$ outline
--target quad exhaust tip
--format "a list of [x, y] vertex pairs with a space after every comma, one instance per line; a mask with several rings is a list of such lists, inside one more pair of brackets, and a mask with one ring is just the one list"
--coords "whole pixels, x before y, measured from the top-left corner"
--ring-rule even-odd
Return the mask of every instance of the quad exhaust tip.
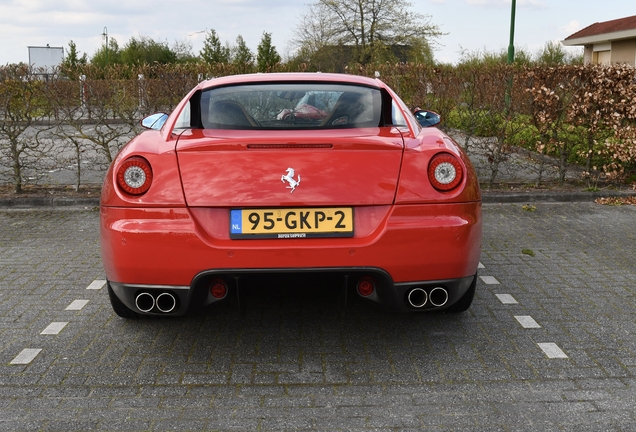
[[167, 292], [163, 292], [157, 295], [156, 297], [147, 292], [140, 292], [135, 299], [135, 304], [138, 310], [145, 313], [151, 312], [156, 308], [159, 312], [166, 313], [173, 312], [177, 306], [177, 298], [171, 293]]
[[434, 306], [439, 307], [443, 306], [448, 302], [449, 296], [447, 290], [441, 287], [434, 287], [430, 292], [429, 297], [430, 303]]
[[447, 304], [449, 298], [448, 291], [442, 287], [435, 287], [428, 293], [422, 288], [417, 287], [409, 291], [407, 298], [409, 305], [415, 308], [421, 308], [429, 304], [435, 307], [441, 307]]
[[157, 296], [156, 301], [156, 305], [158, 310], [164, 313], [169, 313], [175, 310], [176, 306], [176, 298], [172, 294], [168, 293], [162, 293]]
[[428, 299], [428, 295], [424, 289], [420, 288], [413, 288], [408, 294], [408, 301], [410, 305], [416, 308], [420, 308], [426, 305]]
[[142, 292], [136, 296], [135, 300], [135, 304], [138, 309], [142, 312], [150, 312], [155, 306], [155, 298], [150, 294], [146, 292]]

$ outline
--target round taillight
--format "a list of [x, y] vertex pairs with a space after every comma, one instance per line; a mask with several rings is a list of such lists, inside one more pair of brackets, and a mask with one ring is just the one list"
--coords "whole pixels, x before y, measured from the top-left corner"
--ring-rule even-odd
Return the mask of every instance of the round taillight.
[[374, 292], [375, 288], [373, 281], [372, 281], [368, 279], [363, 279], [358, 283], [357, 287], [358, 293], [362, 296], [366, 297], [370, 295]]
[[435, 189], [442, 191], [448, 191], [454, 189], [461, 183], [463, 176], [463, 168], [460, 161], [453, 155], [445, 153], [434, 156], [429, 164], [428, 173], [429, 180]]
[[211, 295], [215, 298], [220, 299], [224, 298], [226, 296], [227, 292], [227, 287], [224, 283], [220, 282], [216, 282], [211, 285], [210, 290]]
[[140, 195], [145, 193], [151, 186], [153, 176], [151, 167], [147, 160], [141, 157], [135, 156], [124, 161], [119, 168], [117, 175], [117, 182], [120, 188], [127, 193], [133, 195]]

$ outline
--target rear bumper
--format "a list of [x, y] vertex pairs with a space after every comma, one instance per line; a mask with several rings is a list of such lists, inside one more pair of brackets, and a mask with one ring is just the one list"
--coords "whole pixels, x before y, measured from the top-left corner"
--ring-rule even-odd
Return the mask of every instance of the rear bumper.
[[[474, 276], [455, 279], [435, 281], [425, 281], [394, 284], [388, 274], [381, 269], [367, 268], [329, 268], [308, 270], [288, 269], [238, 269], [205, 271], [196, 276], [191, 286], [170, 286], [109, 283], [117, 297], [130, 309], [140, 314], [153, 315], [170, 315], [179, 316], [195, 312], [230, 298], [239, 299], [243, 296], [248, 288], [267, 286], [269, 280], [283, 280], [288, 284], [293, 280], [299, 289], [303, 289], [303, 281], [328, 281], [331, 289], [344, 305], [351, 296], [357, 296], [367, 301], [374, 302], [391, 310], [421, 312], [446, 309], [458, 301], [466, 292], [474, 280]], [[223, 298], [215, 298], [209, 290], [212, 285], [221, 282], [229, 289]], [[358, 289], [358, 283], [363, 280], [373, 282], [373, 293], [363, 296]], [[162, 305], [161, 298], [168, 297], [174, 300]], [[153, 300], [148, 304], [148, 298]]]
[[355, 209], [355, 237], [348, 238], [230, 240], [228, 209], [148, 208], [101, 207], [101, 244], [104, 269], [114, 291], [122, 301], [130, 307], [129, 293], [145, 289], [150, 290], [171, 289], [180, 303], [179, 315], [206, 303], [203, 286], [210, 277], [225, 279], [230, 289], [234, 289], [235, 280], [252, 279], [257, 275], [330, 274], [348, 280], [347, 285], [355, 286], [360, 278], [370, 274], [378, 281], [377, 299], [369, 299], [393, 308], [404, 309], [404, 293], [417, 284], [431, 290], [436, 284], [450, 287], [447, 305], [466, 290], [477, 270], [481, 246], [482, 223], [480, 202], [457, 204], [434, 204], [366, 207]]

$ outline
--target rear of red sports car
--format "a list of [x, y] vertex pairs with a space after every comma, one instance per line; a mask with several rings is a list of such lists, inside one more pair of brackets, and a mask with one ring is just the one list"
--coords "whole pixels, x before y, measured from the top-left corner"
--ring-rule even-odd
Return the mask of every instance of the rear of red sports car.
[[[345, 291], [393, 309], [409, 311], [445, 310], [459, 313], [471, 306], [481, 245], [481, 196], [473, 167], [458, 145], [436, 128], [423, 128], [393, 91], [379, 80], [345, 75], [321, 74], [259, 74], [216, 79], [199, 84], [172, 113], [124, 146], [105, 177], [101, 202], [101, 246], [111, 302], [118, 316], [133, 317], [139, 314], [181, 315], [240, 294], [242, 287], [265, 278], [294, 275], [311, 279], [324, 274], [339, 282]], [[309, 100], [320, 102], [319, 116], [294, 115], [294, 109]]]

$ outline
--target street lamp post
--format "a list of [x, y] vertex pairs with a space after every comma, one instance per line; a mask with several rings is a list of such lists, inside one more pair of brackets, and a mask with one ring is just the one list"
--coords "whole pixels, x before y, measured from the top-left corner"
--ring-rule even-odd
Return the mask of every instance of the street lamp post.
[[109, 53], [108, 38], [107, 27], [104, 27], [104, 30], [102, 35], [105, 39], [106, 45], [106, 54], [107, 66], [109, 63]]
[[510, 35], [510, 40], [508, 48], [507, 64], [512, 64], [514, 61], [515, 52], [514, 45], [514, 40], [515, 20], [516, 0], [512, 0], [511, 16]]
[[[514, 46], [514, 38], [515, 18], [516, 0], [512, 0], [511, 16], [510, 37], [509, 48], [508, 46], [507, 64], [511, 64], [514, 63], [514, 57], [515, 53]], [[513, 78], [514, 77], [510, 76], [507, 81], [505, 96], [506, 113], [510, 113], [511, 103], [511, 97], [513, 82]]]

